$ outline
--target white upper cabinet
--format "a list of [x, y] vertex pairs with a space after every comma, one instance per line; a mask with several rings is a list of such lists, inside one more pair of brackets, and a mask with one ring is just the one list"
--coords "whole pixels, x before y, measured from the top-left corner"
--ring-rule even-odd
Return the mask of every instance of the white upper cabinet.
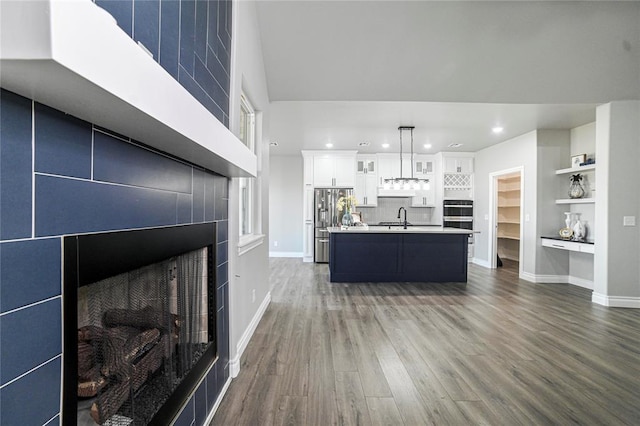
[[473, 157], [459, 156], [444, 156], [443, 159], [444, 173], [460, 173], [469, 174], [473, 173]]
[[414, 163], [414, 176], [417, 177], [425, 175], [429, 175], [434, 173], [435, 157], [431, 155], [416, 155]]
[[358, 155], [356, 159], [356, 179], [354, 191], [358, 206], [377, 206], [377, 188], [378, 186], [377, 159], [375, 155]]
[[323, 151], [303, 151], [303, 155], [305, 159], [304, 165], [305, 167], [304, 173], [305, 185], [308, 185], [309, 176], [312, 176], [312, 187], [344, 187], [353, 188], [355, 185], [355, 179], [356, 151], [329, 152]]

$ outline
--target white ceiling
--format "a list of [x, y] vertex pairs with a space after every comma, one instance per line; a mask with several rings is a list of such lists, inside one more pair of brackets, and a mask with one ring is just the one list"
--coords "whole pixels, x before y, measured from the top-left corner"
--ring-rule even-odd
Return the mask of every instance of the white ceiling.
[[[270, 139], [279, 143], [271, 149], [271, 155], [295, 155], [302, 149], [326, 149], [326, 142], [332, 142], [335, 149], [355, 149], [366, 152], [379, 152], [381, 142], [388, 141], [393, 152], [399, 149], [399, 125], [415, 125], [415, 146], [418, 151], [426, 141], [434, 145], [429, 152], [448, 150], [448, 143], [463, 143], [459, 150], [475, 151], [537, 128], [572, 128], [595, 120], [595, 105], [614, 100], [640, 98], [640, 2], [636, 2], [422, 1], [263, 1], [256, 2], [271, 108]], [[491, 127], [500, 124], [506, 131], [498, 137], [490, 132]], [[364, 141], [370, 142], [368, 149], [357, 145]]]

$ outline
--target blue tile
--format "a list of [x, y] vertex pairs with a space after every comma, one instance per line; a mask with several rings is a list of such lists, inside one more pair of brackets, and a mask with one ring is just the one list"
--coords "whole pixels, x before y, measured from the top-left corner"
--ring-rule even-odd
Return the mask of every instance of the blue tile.
[[215, 181], [215, 215], [215, 220], [224, 220], [228, 218], [228, 179], [224, 177], [220, 176], [216, 176]]
[[225, 285], [222, 284], [217, 287], [216, 292], [216, 300], [215, 298], [216, 304], [216, 312], [220, 311], [219, 310], [224, 308], [224, 291]]
[[223, 66], [210, 48], [208, 48], [207, 56], [207, 60], [206, 64], [207, 68], [221, 88], [226, 95], [228, 95], [230, 90], [230, 80], [229, 76]]
[[216, 287], [220, 287], [224, 285], [228, 282], [228, 262], [217, 267], [216, 282]]
[[[195, 0], [181, 0], [180, 45], [180, 64], [189, 75], [193, 75], [193, 70], [195, 54], [194, 48], [195, 46]], [[179, 81], [183, 78], [179, 77]]]
[[199, 57], [203, 62], [206, 58], [207, 42], [208, 0], [196, 0], [195, 25], [195, 41], [194, 48], [196, 57]]
[[228, 240], [228, 221], [224, 220], [226, 221], [218, 221], [217, 224], [217, 228], [218, 236], [217, 241], [220, 243]]
[[217, 243], [216, 260], [216, 265], [220, 265], [226, 263], [228, 260], [228, 242]]
[[54, 357], [61, 353], [61, 299], [57, 298], [52, 300], [6, 314], [0, 317], [0, 381], [2, 385]]
[[208, 26], [207, 30], [208, 36], [208, 42], [209, 44], [213, 41], [217, 39], [218, 21], [218, 16], [219, 0], [210, 0], [208, 3]]
[[46, 176], [36, 176], [36, 236], [46, 236], [134, 228], [170, 225], [175, 224], [177, 196], [171, 192], [98, 183]]
[[32, 205], [32, 101], [3, 89], [0, 93], [0, 184], [1, 188], [0, 195], [0, 240], [13, 239], [31, 237], [32, 219], [31, 215]]
[[81, 178], [91, 178], [92, 127], [89, 123], [44, 105], [36, 103], [35, 108], [35, 171]]
[[203, 88], [208, 97], [210, 98], [224, 111], [223, 106], [229, 103], [228, 95], [224, 92], [222, 88], [214, 78], [210, 71], [206, 67], [204, 63], [198, 58], [195, 59], [194, 77], [199, 86]]
[[160, 39], [160, 64], [165, 70], [177, 80], [178, 76], [179, 46], [180, 4], [180, 0], [163, 0], [160, 4], [160, 11], [161, 15], [160, 30], [161, 34]]
[[222, 359], [220, 357], [216, 366], [217, 370], [216, 375], [216, 387], [221, 390], [224, 386], [226, 381], [225, 369], [225, 365]]
[[192, 223], [192, 196], [189, 194], [177, 193], [177, 200], [176, 223], [180, 224]]
[[176, 426], [191, 426], [194, 419], [194, 401], [192, 397], [184, 408], [182, 412], [177, 419], [173, 425]]
[[145, 0], [143, 1], [134, 1], [134, 19], [133, 38], [136, 42], [140, 42], [153, 54], [153, 58], [157, 61], [159, 56], [159, 28], [160, 6], [160, 0]]
[[0, 270], [0, 312], [4, 312], [52, 297], [61, 295], [61, 241], [58, 237], [54, 239], [18, 241], [0, 244], [0, 262], [2, 266]]
[[198, 169], [193, 168], [193, 222], [196, 223], [204, 221], [204, 181], [205, 175], [203, 171]]
[[205, 221], [211, 221], [215, 220], [215, 216], [216, 194], [215, 195], [216, 183], [215, 176], [211, 174], [206, 174], [205, 177]]
[[[43, 425], [60, 413], [60, 394], [61, 362], [60, 358], [56, 358], [45, 365], [5, 387], [0, 390], [1, 425]], [[48, 424], [59, 424], [54, 421]]]
[[191, 167], [185, 164], [143, 148], [120, 140], [100, 132], [95, 132], [94, 141], [94, 179], [100, 181], [126, 184], [136, 186], [166, 190], [191, 194]]
[[123, 29], [131, 38], [132, 34], [133, 0], [96, 0], [96, 4], [108, 11], [116, 20], [119, 27]]
[[179, 68], [179, 76], [178, 81], [189, 93], [220, 121], [224, 113], [224, 111], [217, 105], [188, 73], [181, 65]]
[[208, 410], [207, 409], [207, 394], [206, 379], [200, 385], [196, 391], [194, 395], [195, 413], [195, 425], [205, 425]]
[[[219, 394], [220, 390], [217, 386], [217, 379], [216, 375], [217, 371], [217, 367], [215, 363], [207, 374], [206, 380], [207, 390], [207, 411], [210, 412], [213, 408]], [[218, 363], [218, 361], [215, 362]]]
[[217, 312], [217, 325], [218, 347], [218, 352], [220, 360], [224, 363], [228, 362], [229, 356], [229, 340], [228, 327], [226, 324], [226, 317], [224, 309]]

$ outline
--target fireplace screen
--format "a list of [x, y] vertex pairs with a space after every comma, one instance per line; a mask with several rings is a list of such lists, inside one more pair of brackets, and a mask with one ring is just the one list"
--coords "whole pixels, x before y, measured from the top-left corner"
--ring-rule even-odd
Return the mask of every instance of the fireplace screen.
[[205, 248], [109, 278], [80, 288], [78, 294], [78, 425], [108, 424], [147, 424], [185, 375], [205, 352], [209, 343], [208, 316], [207, 253]]

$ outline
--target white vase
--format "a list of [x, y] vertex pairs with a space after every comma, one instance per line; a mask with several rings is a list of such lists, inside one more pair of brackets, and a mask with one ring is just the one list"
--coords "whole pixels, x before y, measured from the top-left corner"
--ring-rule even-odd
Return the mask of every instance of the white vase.
[[580, 213], [576, 213], [576, 221], [574, 225], [573, 226], [573, 239], [577, 241], [581, 241], [584, 239], [585, 235], [585, 230], [584, 226], [580, 220]]
[[565, 222], [566, 228], [571, 229], [571, 217], [572, 213], [570, 212], [564, 212], [565, 216]]

